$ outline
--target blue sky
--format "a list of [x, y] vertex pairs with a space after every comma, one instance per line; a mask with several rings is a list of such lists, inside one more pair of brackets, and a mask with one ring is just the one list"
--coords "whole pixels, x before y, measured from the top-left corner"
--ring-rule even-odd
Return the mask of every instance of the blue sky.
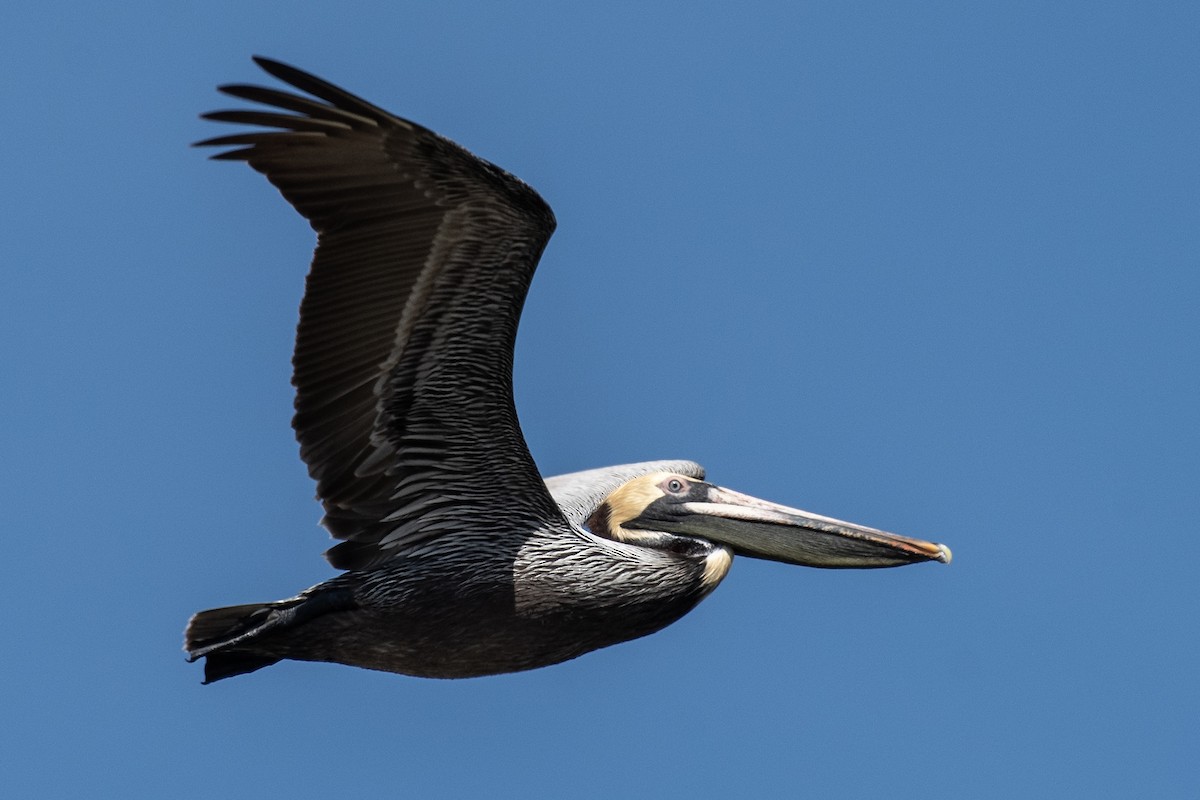
[[[0, 301], [2, 500], [6, 527], [0, 781], [16, 797], [640, 796], [1193, 797], [1200, 789], [1196, 576], [1200, 544], [1200, 156], [1200, 7], [1189, 3], [949, 3], [609, 4], [349, 3], [64, 4], [9, 10], [0, 38], [6, 186]], [[194, 609], [283, 597], [333, 574], [319, 555], [328, 542], [290, 431], [289, 352], [313, 235], [270, 186], [242, 165], [211, 163], [187, 144], [223, 130], [196, 115], [223, 106], [216, 83], [269, 81], [248, 59], [255, 52], [292, 62], [441, 132], [531, 182], [553, 206], [560, 222], [530, 294], [517, 348], [517, 403], [533, 453], [546, 474], [650, 458], [696, 458], [717, 483], [791, 505], [950, 544], [956, 562], [881, 571], [817, 571], [738, 559], [724, 585], [689, 617], [658, 635], [527, 674], [458, 682], [427, 681], [327, 665], [289, 663], [206, 688], [179, 652], [181, 627]]]

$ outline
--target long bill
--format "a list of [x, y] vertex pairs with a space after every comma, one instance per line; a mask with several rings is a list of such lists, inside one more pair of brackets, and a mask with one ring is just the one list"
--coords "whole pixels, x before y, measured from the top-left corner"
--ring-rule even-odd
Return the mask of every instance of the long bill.
[[947, 546], [891, 533], [772, 503], [710, 484], [701, 499], [688, 498], [682, 502], [670, 503], [667, 497], [649, 505], [641, 516], [653, 529], [699, 537], [728, 546], [735, 554], [799, 565], [827, 568], [882, 568], [926, 561], [951, 562], [952, 554]]

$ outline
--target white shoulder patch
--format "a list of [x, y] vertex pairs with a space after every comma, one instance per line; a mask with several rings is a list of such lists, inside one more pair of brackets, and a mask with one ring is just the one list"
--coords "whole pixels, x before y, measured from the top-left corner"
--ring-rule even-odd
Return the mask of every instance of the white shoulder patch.
[[704, 587], [710, 591], [725, 577], [729, 570], [732, 562], [732, 553], [726, 546], [719, 546], [709, 553], [705, 560], [705, 567], [701, 580]]

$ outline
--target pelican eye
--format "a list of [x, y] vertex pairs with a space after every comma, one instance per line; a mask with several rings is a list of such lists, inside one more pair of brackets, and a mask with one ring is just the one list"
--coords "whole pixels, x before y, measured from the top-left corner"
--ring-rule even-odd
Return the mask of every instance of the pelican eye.
[[664, 487], [668, 493], [677, 495], [686, 493], [689, 487], [686, 482], [678, 478], [671, 478], [665, 482]]

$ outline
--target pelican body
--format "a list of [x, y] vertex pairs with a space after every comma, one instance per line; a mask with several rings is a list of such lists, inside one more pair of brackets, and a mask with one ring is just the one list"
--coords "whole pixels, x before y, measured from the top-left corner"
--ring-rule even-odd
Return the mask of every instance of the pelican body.
[[518, 179], [421, 126], [401, 119], [323, 80], [278, 62], [255, 58], [265, 71], [305, 94], [240, 84], [220, 87], [228, 95], [273, 107], [213, 112], [205, 117], [259, 128], [199, 143], [227, 148], [213, 158], [244, 161], [268, 178], [317, 231], [318, 241], [301, 310], [293, 365], [296, 399], [293, 426], [326, 513], [322, 523], [339, 542], [325, 556], [342, 574], [285, 600], [212, 609], [193, 615], [184, 637], [189, 660], [205, 657], [205, 683], [253, 671], [285, 659], [332, 662], [423, 677], [455, 678], [514, 672], [562, 662], [593, 650], [653, 633], [685, 615], [723, 580], [735, 554], [815, 567], [868, 568], [951, 560], [948, 548], [752, 498], [706, 482], [703, 468], [691, 461], [653, 461], [541, 478], [521, 434], [511, 393], [512, 357], [519, 315], [535, 266], [555, 226], [554, 214], [536, 192]]

